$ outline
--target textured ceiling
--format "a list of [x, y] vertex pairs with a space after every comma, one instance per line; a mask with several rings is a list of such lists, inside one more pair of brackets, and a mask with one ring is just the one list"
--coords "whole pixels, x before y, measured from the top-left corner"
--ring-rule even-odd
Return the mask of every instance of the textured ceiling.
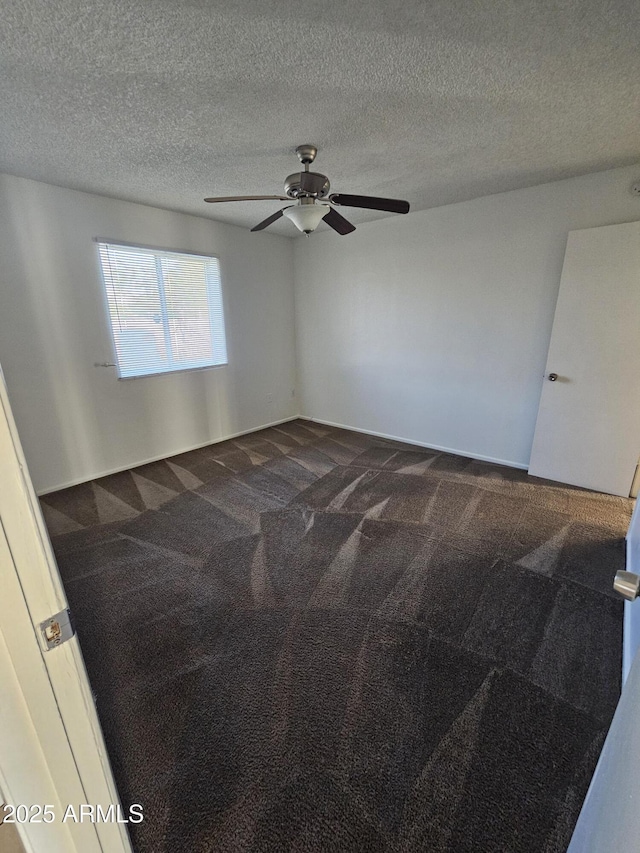
[[[309, 141], [321, 149], [314, 168], [330, 177], [333, 191], [407, 198], [416, 210], [640, 161], [640, 4], [635, 0], [445, 0], [316, 0], [315, 4], [293, 0], [109, 0], [0, 0], [0, 170], [52, 183], [251, 226], [277, 209], [279, 202], [249, 202], [211, 206], [201, 200], [208, 195], [280, 193], [285, 175], [297, 170], [294, 146]], [[355, 223], [390, 215], [342, 210]], [[293, 224], [283, 220], [272, 227], [276, 233], [295, 234]]]

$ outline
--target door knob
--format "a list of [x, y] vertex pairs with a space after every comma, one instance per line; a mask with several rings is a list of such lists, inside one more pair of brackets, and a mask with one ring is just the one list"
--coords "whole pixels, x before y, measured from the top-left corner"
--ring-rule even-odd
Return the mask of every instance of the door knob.
[[558, 374], [556, 373], [550, 373], [548, 376], [549, 381], [556, 381], [558, 378]]
[[640, 575], [625, 571], [617, 571], [613, 584], [614, 590], [630, 601], [636, 600], [640, 592]]

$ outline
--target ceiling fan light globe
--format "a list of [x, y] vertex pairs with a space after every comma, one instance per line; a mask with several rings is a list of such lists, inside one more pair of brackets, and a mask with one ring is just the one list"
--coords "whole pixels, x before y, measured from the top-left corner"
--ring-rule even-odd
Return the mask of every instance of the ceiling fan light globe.
[[293, 206], [284, 210], [284, 215], [289, 218], [300, 231], [308, 234], [316, 229], [328, 211], [326, 206], [310, 204], [312, 205], [305, 205]]

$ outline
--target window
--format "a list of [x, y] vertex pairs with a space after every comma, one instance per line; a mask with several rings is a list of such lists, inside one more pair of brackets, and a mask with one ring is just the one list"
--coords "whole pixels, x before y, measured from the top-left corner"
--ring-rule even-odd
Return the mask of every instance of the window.
[[227, 364], [219, 263], [218, 258], [103, 242], [98, 242], [100, 258], [115, 349], [119, 378], [127, 378]]

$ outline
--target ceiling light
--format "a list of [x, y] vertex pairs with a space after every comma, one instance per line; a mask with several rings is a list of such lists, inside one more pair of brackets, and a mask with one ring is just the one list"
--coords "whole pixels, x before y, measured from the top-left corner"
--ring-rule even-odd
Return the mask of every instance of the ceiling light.
[[330, 211], [327, 205], [306, 204], [293, 206], [288, 208], [283, 211], [284, 215], [289, 218], [300, 231], [308, 234], [316, 229], [323, 218]]

